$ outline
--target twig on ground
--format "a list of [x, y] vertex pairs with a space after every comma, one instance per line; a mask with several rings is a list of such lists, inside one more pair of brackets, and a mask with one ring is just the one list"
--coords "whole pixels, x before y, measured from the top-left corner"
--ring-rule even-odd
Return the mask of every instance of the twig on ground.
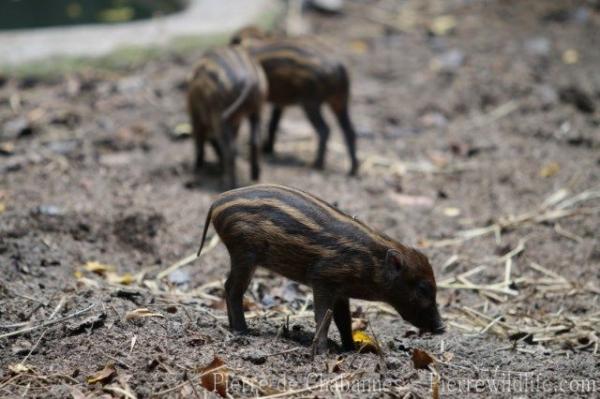
[[158, 273], [156, 279], [160, 280], [167, 276], [176, 270], [190, 263], [198, 258], [203, 255], [209, 252], [216, 247], [219, 241], [219, 235], [214, 235], [209, 242], [207, 246], [202, 249], [202, 251], [199, 256], [195, 253], [187, 256], [181, 259], [170, 266], [166, 269]]
[[312, 351], [311, 349], [313, 359], [316, 354], [317, 350], [317, 343], [323, 328], [330, 323], [333, 313], [331, 309], [327, 309], [327, 310], [323, 318], [317, 327], [316, 330], [312, 343], [311, 347]]
[[[46, 333], [47, 333], [48, 329], [47, 329], [42, 332], [42, 333], [38, 339], [35, 343], [31, 348], [25, 357], [21, 360], [20, 364], [23, 365], [34, 351], [36, 350]], [[49, 317], [48, 316], [47, 322], [52, 320], [64, 305], [66, 301], [66, 296], [62, 296], [59, 302]]]
[[41, 324], [35, 326], [29, 327], [23, 329], [0, 335], [0, 339], [6, 338], [23, 334], [42, 328], [69, 320], [87, 312], [93, 308], [95, 305], [94, 303], [86, 308], [82, 309], [64, 317], [57, 319], [45, 322]]
[[440, 240], [425, 240], [424, 246], [441, 247], [452, 245], [459, 245], [472, 239], [494, 233], [498, 236], [503, 230], [512, 229], [522, 226], [553, 221], [567, 217], [594, 212], [600, 209], [599, 207], [584, 208], [573, 208], [573, 206], [582, 202], [593, 199], [600, 198], [600, 190], [593, 189], [584, 191], [569, 198], [565, 198], [564, 191], [560, 190], [551, 195], [537, 209], [514, 216], [510, 215], [505, 217], [500, 217], [496, 222], [486, 226], [460, 231], [454, 237]]

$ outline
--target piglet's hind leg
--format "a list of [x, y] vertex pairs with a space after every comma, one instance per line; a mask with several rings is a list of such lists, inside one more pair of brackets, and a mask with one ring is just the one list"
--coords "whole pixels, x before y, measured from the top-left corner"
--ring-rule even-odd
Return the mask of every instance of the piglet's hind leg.
[[241, 255], [233, 254], [231, 257], [231, 270], [225, 285], [226, 299], [230, 328], [237, 332], [244, 332], [248, 329], [245, 319], [243, 305], [243, 296], [249, 284], [255, 270], [254, 255]]

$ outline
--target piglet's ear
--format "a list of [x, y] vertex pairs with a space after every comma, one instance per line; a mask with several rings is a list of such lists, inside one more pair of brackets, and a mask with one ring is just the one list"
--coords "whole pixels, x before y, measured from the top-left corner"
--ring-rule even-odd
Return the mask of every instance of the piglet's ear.
[[398, 251], [394, 249], [388, 249], [386, 256], [385, 263], [388, 270], [391, 274], [396, 276], [402, 273], [402, 272], [407, 266], [403, 254]]

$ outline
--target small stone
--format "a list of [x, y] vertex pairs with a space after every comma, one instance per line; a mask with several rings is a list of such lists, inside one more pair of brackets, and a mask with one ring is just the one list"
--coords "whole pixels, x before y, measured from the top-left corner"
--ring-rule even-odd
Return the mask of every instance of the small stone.
[[188, 271], [181, 269], [177, 269], [168, 275], [168, 279], [171, 284], [178, 285], [182, 285], [186, 284], [190, 282], [190, 276]]
[[64, 212], [60, 207], [53, 205], [48, 204], [45, 204], [41, 205], [36, 209], [37, 213], [42, 215], [49, 216], [59, 216], [64, 214]]
[[23, 355], [29, 353], [32, 347], [32, 343], [31, 342], [24, 339], [19, 339], [11, 346], [11, 350], [14, 355]]
[[539, 97], [544, 107], [548, 107], [556, 105], [559, 101], [559, 97], [557, 91], [552, 87], [548, 85], [542, 85], [537, 87], [535, 91], [537, 96]]
[[55, 153], [62, 155], [66, 155], [71, 153], [76, 150], [79, 144], [78, 140], [59, 140], [57, 141], [53, 141], [47, 144], [48, 148]]
[[578, 24], [584, 24], [589, 20], [590, 12], [589, 8], [588, 8], [584, 6], [580, 6], [573, 12], [572, 17], [573, 21], [577, 23]]
[[4, 124], [2, 131], [2, 137], [6, 139], [13, 139], [32, 134], [33, 133], [33, 129], [26, 117], [19, 117], [9, 121]]
[[551, 44], [550, 40], [544, 37], [536, 37], [530, 39], [526, 41], [524, 45], [525, 49], [530, 55], [539, 56], [547, 56], [551, 49]]
[[445, 52], [439, 56], [433, 59], [430, 66], [433, 71], [439, 71], [443, 72], [452, 73], [456, 72], [464, 63], [465, 57], [464, 53], [458, 49], [452, 49]]
[[429, 112], [421, 117], [421, 121], [425, 127], [430, 128], [438, 128], [445, 127], [448, 122], [447, 118], [441, 113], [437, 112]]
[[123, 93], [139, 91], [143, 87], [145, 82], [142, 78], [137, 76], [129, 77], [120, 80], [117, 84], [117, 90]]

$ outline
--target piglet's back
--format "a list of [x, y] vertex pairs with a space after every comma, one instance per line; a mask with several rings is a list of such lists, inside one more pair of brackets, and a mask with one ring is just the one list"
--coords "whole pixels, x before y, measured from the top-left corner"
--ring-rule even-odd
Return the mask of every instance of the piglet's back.
[[256, 263], [300, 282], [306, 282], [308, 269], [319, 263], [327, 266], [329, 260], [339, 264], [341, 259], [346, 259], [349, 267], [355, 264], [357, 268], [367, 267], [383, 257], [390, 245], [394, 245], [389, 238], [372, 230], [365, 225], [318, 198], [297, 189], [275, 185], [257, 185], [223, 193], [212, 205], [212, 220], [217, 232], [230, 251], [253, 253], [257, 255]]
[[[208, 50], [197, 63], [190, 79], [190, 88], [189, 95], [192, 106], [197, 105], [203, 108], [211, 108], [215, 111], [223, 111], [241, 97], [245, 89], [250, 88], [251, 92], [247, 99], [249, 103], [262, 101], [261, 97], [266, 96], [267, 84], [263, 71], [250, 57], [247, 51], [237, 46]], [[241, 105], [240, 110], [244, 108], [245, 103]]]

